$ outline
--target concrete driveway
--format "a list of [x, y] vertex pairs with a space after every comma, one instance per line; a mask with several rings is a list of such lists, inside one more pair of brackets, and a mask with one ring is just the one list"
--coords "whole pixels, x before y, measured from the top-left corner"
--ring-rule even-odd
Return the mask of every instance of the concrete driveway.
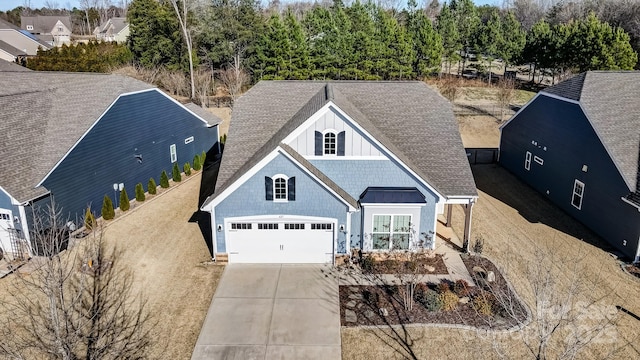
[[258, 359], [262, 360], [281, 359], [341, 359], [340, 321], [338, 291], [338, 282], [330, 266], [318, 265], [294, 265], [230, 264], [226, 268], [214, 296], [192, 356], [192, 360], [209, 359]]

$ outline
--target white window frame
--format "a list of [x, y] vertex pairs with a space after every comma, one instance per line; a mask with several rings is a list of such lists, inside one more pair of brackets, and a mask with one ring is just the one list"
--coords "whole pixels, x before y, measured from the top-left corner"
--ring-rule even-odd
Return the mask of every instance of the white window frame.
[[26, 25], [26, 30], [30, 31], [34, 30], [34, 29], [33, 25]]
[[[336, 131], [332, 129], [328, 129], [323, 132], [323, 156], [337, 156], [338, 136], [337, 131]], [[333, 153], [329, 152], [327, 152], [327, 141], [328, 135], [332, 135], [334, 140], [333, 147]], [[330, 147], [329, 150], [331, 149]]]
[[170, 147], [170, 155], [171, 163], [173, 163], [177, 162], [177, 151], [176, 144], [171, 144]]
[[[409, 236], [408, 241], [408, 245], [407, 249], [398, 249], [401, 250], [409, 250], [411, 247], [411, 227], [413, 223], [412, 220], [413, 216], [410, 214], [389, 214], [387, 213], [383, 214], [377, 213], [379, 214], [372, 214], [371, 243], [371, 247], [372, 251], [388, 251], [395, 250], [393, 247], [393, 234], [406, 234]], [[374, 231], [373, 227], [375, 224], [375, 216], [390, 216], [391, 219], [388, 232], [384, 231]], [[394, 232], [394, 218], [401, 216], [409, 216], [409, 230], [406, 232]], [[389, 249], [377, 249], [375, 248], [373, 236], [379, 234], [389, 234]]]
[[185, 138], [184, 143], [184, 144], [188, 144], [194, 141], [194, 137], [193, 136], [189, 136], [191, 137]]
[[[571, 202], [572, 205], [579, 210], [581, 210], [582, 203], [583, 203], [585, 187], [585, 183], [582, 182], [576, 179], [575, 179], [572, 193]], [[577, 206], [574, 202], [575, 197], [576, 199], [576, 195], [579, 199], [579, 202]], [[581, 189], [581, 192], [579, 193], [576, 191], [578, 187], [579, 185]]]
[[525, 156], [525, 160], [524, 167], [527, 171], [529, 171], [531, 166], [532, 153], [528, 151], [527, 151]]
[[[273, 199], [274, 202], [288, 202], [288, 183], [289, 177], [283, 174], [277, 174], [272, 177]], [[284, 198], [277, 198], [276, 183], [276, 182], [279, 178], [280, 179], [284, 180]]]
[[541, 158], [537, 156], [534, 156], [534, 161], [540, 165], [543, 165], [544, 164], [544, 160]]

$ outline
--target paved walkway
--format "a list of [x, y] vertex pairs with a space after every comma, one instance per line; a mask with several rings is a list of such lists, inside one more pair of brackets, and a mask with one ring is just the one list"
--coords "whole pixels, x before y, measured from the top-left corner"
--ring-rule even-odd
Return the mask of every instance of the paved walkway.
[[231, 264], [226, 267], [213, 299], [192, 356], [193, 360], [210, 359], [259, 360], [278, 359], [341, 359], [340, 317], [339, 313], [338, 282], [331, 267], [320, 265], [287, 265]]

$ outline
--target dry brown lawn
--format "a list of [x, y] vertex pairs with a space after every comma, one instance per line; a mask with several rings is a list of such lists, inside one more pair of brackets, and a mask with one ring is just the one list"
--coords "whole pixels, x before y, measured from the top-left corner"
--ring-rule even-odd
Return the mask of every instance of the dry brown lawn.
[[[130, 267], [134, 276], [134, 292], [141, 292], [147, 299], [153, 322], [157, 323], [153, 333], [152, 346], [147, 357], [154, 359], [189, 359], [195, 345], [212, 298], [224, 267], [208, 263], [211, 259], [197, 224], [187, 222], [191, 215], [197, 207], [200, 179], [200, 172], [189, 177], [183, 177], [183, 182], [166, 190], [158, 188], [159, 194], [140, 204], [132, 203], [132, 210], [107, 223], [104, 229], [104, 236], [108, 244], [114, 244], [120, 252], [118, 263]], [[0, 280], [0, 294], [6, 294], [5, 290], [13, 281], [13, 274]]]
[[[593, 279], [594, 285], [589, 293], [580, 293], [578, 301], [597, 299], [598, 310], [606, 309], [615, 312], [615, 306], [622, 306], [632, 313], [640, 315], [640, 282], [623, 272], [616, 260], [609, 255], [600, 239], [582, 225], [567, 215], [505, 170], [495, 165], [478, 165], [473, 168], [481, 199], [474, 207], [473, 234], [483, 236], [485, 240], [484, 254], [490, 257], [504, 271], [505, 275], [528, 306], [533, 309], [534, 299], [530, 280], [526, 276], [528, 267], [534, 259], [535, 249], [542, 249], [549, 254], [555, 254], [565, 261], [558, 261], [552, 269], [559, 282], [568, 287], [565, 275], [571, 272], [575, 261], [581, 260], [587, 265], [582, 279]], [[407, 335], [413, 342], [411, 347], [418, 358], [459, 359], [498, 358], [492, 348], [493, 336], [478, 331], [427, 327], [409, 328]], [[581, 353], [579, 358], [600, 358], [603, 353], [622, 346], [621, 351], [612, 354], [611, 358], [627, 359], [640, 357], [640, 322], [627, 314], [619, 312], [617, 324], [606, 332], [585, 352]], [[401, 359], [405, 357], [392, 348], [398, 343], [387, 344], [380, 338], [381, 332], [366, 329], [342, 328], [343, 359]], [[520, 332], [498, 336], [501, 347], [508, 349], [508, 359], [531, 358], [519, 336]], [[462, 228], [463, 214], [461, 209], [456, 208], [454, 212], [454, 229], [458, 232]], [[585, 319], [585, 324], [592, 320]]]

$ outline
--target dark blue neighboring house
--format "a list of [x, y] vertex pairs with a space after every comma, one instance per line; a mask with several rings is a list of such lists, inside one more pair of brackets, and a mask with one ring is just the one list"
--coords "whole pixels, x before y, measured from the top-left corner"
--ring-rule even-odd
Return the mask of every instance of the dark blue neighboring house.
[[181, 170], [185, 162], [193, 163], [194, 154], [218, 152], [218, 127], [219, 119], [193, 104], [183, 105], [153, 86], [134, 79], [118, 75], [0, 71], [0, 143], [0, 244], [5, 253], [23, 252], [18, 244], [30, 244], [30, 231], [33, 231], [34, 211], [53, 202], [62, 215], [80, 225], [87, 207], [99, 216], [104, 195], [108, 195], [116, 202], [121, 188], [125, 188], [130, 198], [135, 198], [135, 184], [142, 183], [146, 191], [149, 179], [153, 177], [158, 184], [162, 169], [170, 175], [173, 163], [177, 163]]
[[602, 237], [626, 257], [636, 261], [640, 259], [640, 72], [604, 72], [594, 71], [580, 74], [571, 79], [541, 91], [508, 122], [501, 127], [500, 156], [499, 161], [503, 166]]

